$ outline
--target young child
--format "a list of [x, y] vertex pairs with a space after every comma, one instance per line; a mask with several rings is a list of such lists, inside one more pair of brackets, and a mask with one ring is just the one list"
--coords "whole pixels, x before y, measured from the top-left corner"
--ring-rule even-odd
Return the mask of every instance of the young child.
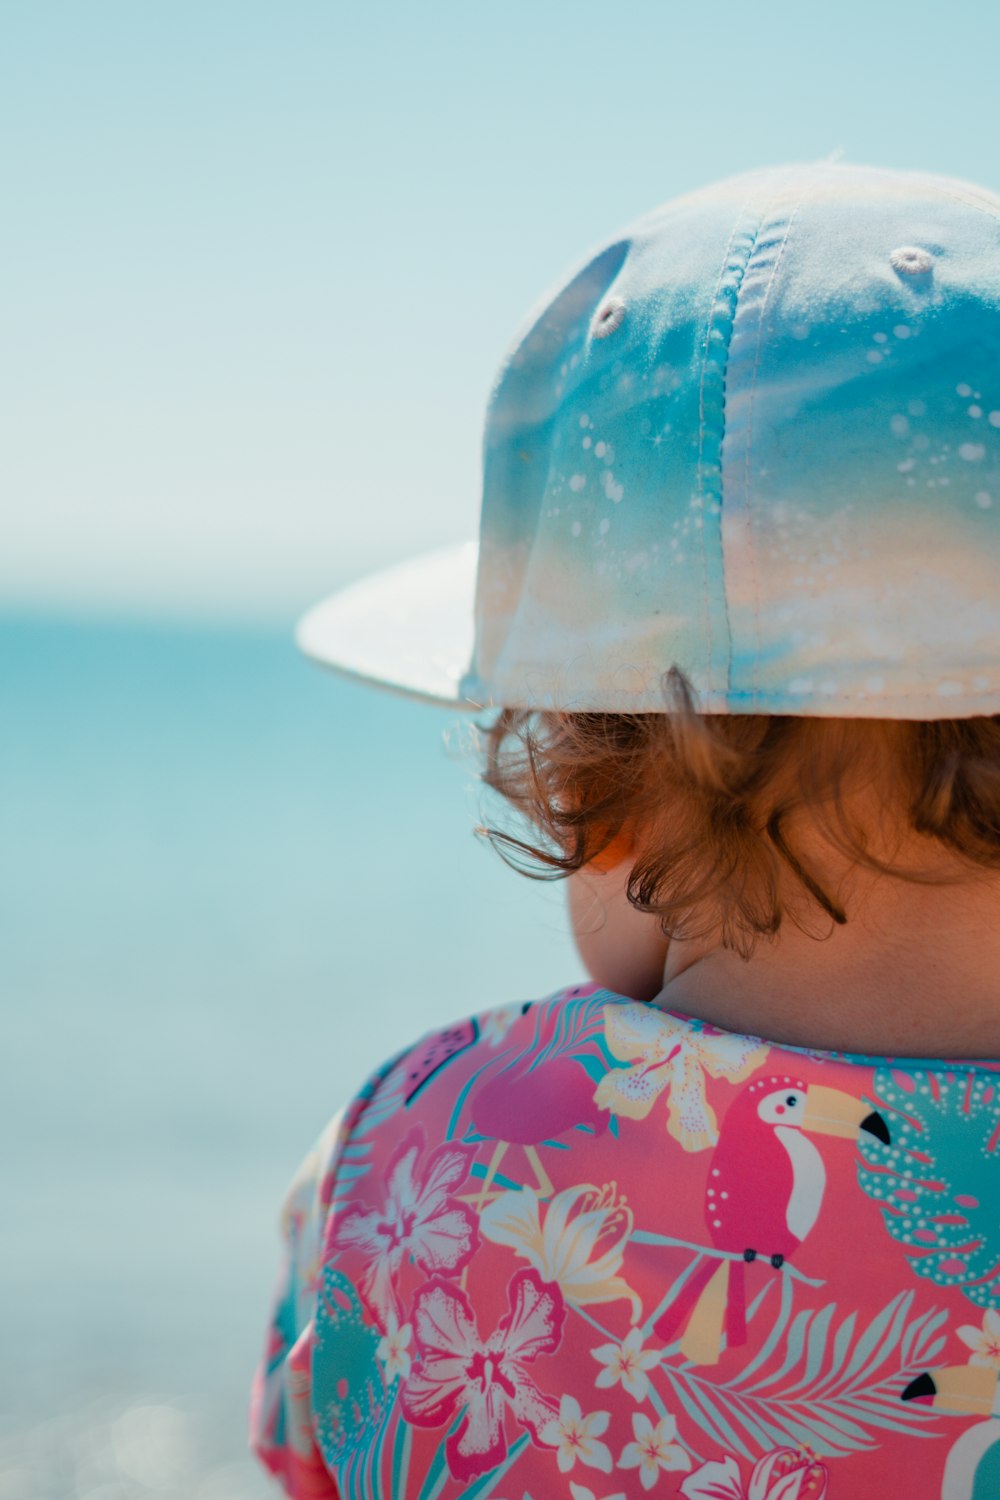
[[486, 830], [505, 857], [536, 874], [568, 877], [571, 920], [591, 983], [454, 1022], [389, 1058], [329, 1127], [294, 1182], [285, 1210], [286, 1270], [253, 1400], [252, 1443], [291, 1496], [612, 1500], [650, 1495], [698, 1500], [995, 1500], [1000, 1493], [1000, 1166], [1000, 887], [1000, 198], [964, 180], [824, 162], [748, 172], [668, 203], [597, 251], [531, 317], [502, 367], [486, 416], [481, 544], [398, 568], [320, 605], [300, 627], [303, 649], [327, 664], [446, 702], [485, 708], [485, 778], [523, 818], [517, 829]]

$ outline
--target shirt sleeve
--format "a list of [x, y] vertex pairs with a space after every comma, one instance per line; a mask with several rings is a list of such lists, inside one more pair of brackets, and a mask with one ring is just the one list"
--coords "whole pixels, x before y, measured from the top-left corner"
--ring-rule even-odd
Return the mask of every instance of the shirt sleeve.
[[321, 1246], [337, 1159], [346, 1139], [348, 1108], [344, 1108], [332, 1119], [298, 1169], [287, 1192], [281, 1214], [282, 1261], [264, 1353], [253, 1380], [250, 1413], [250, 1446], [255, 1454], [294, 1500], [339, 1500], [340, 1491], [327, 1470], [315, 1441], [311, 1404], [311, 1346]]
[[[407, 1047], [390, 1058], [371, 1076], [349, 1104], [334, 1116], [298, 1169], [287, 1192], [281, 1214], [282, 1259], [264, 1353], [253, 1379], [250, 1408], [250, 1448], [293, 1500], [341, 1500], [341, 1492], [325, 1464], [316, 1442], [311, 1379], [312, 1340], [324, 1240], [338, 1197], [354, 1169], [343, 1162], [351, 1142], [379, 1117], [378, 1105], [363, 1123], [362, 1119], [387, 1079], [412, 1051]], [[392, 1098], [385, 1098], [385, 1107], [392, 1108]]]

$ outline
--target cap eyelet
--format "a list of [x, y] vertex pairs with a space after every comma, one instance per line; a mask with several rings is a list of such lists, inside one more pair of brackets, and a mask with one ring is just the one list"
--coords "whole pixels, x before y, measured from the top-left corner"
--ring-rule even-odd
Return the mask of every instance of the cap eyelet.
[[625, 314], [626, 304], [619, 296], [609, 296], [604, 300], [595, 313], [591, 322], [590, 333], [593, 338], [605, 338], [614, 333], [621, 324]]
[[904, 246], [893, 250], [889, 258], [892, 266], [899, 273], [907, 275], [925, 275], [933, 269], [933, 257], [929, 252], [922, 248], [910, 246]]

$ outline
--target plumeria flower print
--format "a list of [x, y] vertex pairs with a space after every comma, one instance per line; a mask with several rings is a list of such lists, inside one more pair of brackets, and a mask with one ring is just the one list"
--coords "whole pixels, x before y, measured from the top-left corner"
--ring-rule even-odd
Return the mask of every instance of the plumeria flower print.
[[640, 1298], [619, 1274], [634, 1218], [613, 1183], [600, 1188], [583, 1183], [555, 1194], [543, 1213], [538, 1194], [528, 1188], [502, 1193], [482, 1210], [478, 1224], [483, 1238], [510, 1247], [533, 1266], [544, 1280], [557, 1283], [565, 1302], [581, 1305], [624, 1299], [631, 1300], [633, 1322], [638, 1321], [642, 1310]]
[[556, 1447], [558, 1467], [562, 1473], [569, 1472], [577, 1462], [609, 1474], [613, 1468], [611, 1452], [607, 1445], [597, 1439], [607, 1430], [610, 1420], [609, 1411], [598, 1411], [584, 1417], [580, 1403], [570, 1395], [563, 1395], [558, 1416], [552, 1419], [541, 1431], [541, 1440]]
[[406, 1419], [415, 1426], [440, 1428], [462, 1418], [444, 1445], [448, 1467], [455, 1478], [465, 1484], [500, 1464], [508, 1453], [504, 1418], [507, 1410], [540, 1446], [549, 1446], [540, 1434], [560, 1412], [555, 1400], [538, 1389], [524, 1368], [540, 1355], [555, 1352], [561, 1340], [566, 1311], [557, 1286], [543, 1283], [535, 1271], [524, 1269], [514, 1274], [507, 1288], [509, 1310], [486, 1341], [481, 1338], [471, 1306], [461, 1289], [435, 1277], [416, 1293], [412, 1319], [419, 1360], [400, 1389], [401, 1408]]
[[386, 1331], [376, 1349], [377, 1357], [384, 1363], [386, 1378], [390, 1381], [397, 1376], [404, 1378], [410, 1373], [411, 1359], [408, 1348], [412, 1340], [412, 1328], [409, 1322], [400, 1326], [395, 1311], [388, 1311]]
[[368, 1210], [348, 1205], [333, 1235], [333, 1247], [356, 1246], [366, 1254], [366, 1268], [359, 1289], [385, 1329], [390, 1312], [398, 1312], [395, 1284], [403, 1260], [409, 1258], [427, 1275], [460, 1273], [479, 1243], [475, 1213], [452, 1195], [465, 1180], [475, 1148], [449, 1143], [435, 1148], [421, 1166], [420, 1159], [425, 1139], [419, 1129], [410, 1132], [386, 1164], [386, 1198], [381, 1210]]
[[729, 1454], [721, 1461], [711, 1461], [701, 1466], [682, 1483], [680, 1493], [688, 1500], [824, 1500], [828, 1486], [828, 1469], [807, 1449], [778, 1448], [756, 1462], [745, 1489], [738, 1462]]
[[502, 1044], [514, 1023], [522, 1013], [524, 1007], [519, 1003], [514, 1003], [509, 1005], [498, 1007], [483, 1014], [478, 1018], [480, 1036], [490, 1047], [494, 1048]]
[[963, 1325], [957, 1329], [959, 1338], [973, 1351], [968, 1360], [970, 1365], [985, 1366], [1000, 1369], [1000, 1313], [989, 1307], [985, 1312], [982, 1329], [971, 1325]]
[[604, 1007], [605, 1039], [614, 1058], [633, 1063], [629, 1069], [613, 1069], [601, 1079], [593, 1096], [599, 1107], [632, 1119], [646, 1119], [660, 1094], [667, 1090], [667, 1129], [686, 1151], [702, 1151], [718, 1143], [716, 1117], [706, 1098], [704, 1073], [735, 1083], [745, 1081], [766, 1056], [769, 1048], [757, 1039], [728, 1033], [636, 1003]]
[[649, 1417], [642, 1412], [633, 1413], [634, 1440], [625, 1446], [617, 1465], [622, 1469], [639, 1468], [641, 1483], [645, 1489], [652, 1489], [659, 1479], [661, 1470], [682, 1471], [690, 1469], [692, 1460], [682, 1446], [676, 1442], [676, 1419], [668, 1413], [654, 1426]]
[[632, 1328], [622, 1344], [608, 1343], [591, 1350], [591, 1355], [605, 1367], [596, 1375], [595, 1385], [600, 1388], [609, 1388], [620, 1382], [625, 1390], [639, 1403], [645, 1400], [649, 1390], [649, 1379], [646, 1372], [656, 1367], [661, 1357], [659, 1351], [643, 1350], [640, 1329]]

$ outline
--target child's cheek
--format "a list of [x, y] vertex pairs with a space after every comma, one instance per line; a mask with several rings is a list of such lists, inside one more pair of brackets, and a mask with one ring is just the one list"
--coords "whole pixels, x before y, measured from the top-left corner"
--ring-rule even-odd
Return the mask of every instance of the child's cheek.
[[568, 906], [577, 950], [591, 979], [603, 987], [636, 1000], [651, 1000], [662, 989], [668, 944], [655, 917], [638, 911], [628, 902], [626, 887], [630, 866], [628, 860], [600, 874], [592, 867], [568, 877]]

